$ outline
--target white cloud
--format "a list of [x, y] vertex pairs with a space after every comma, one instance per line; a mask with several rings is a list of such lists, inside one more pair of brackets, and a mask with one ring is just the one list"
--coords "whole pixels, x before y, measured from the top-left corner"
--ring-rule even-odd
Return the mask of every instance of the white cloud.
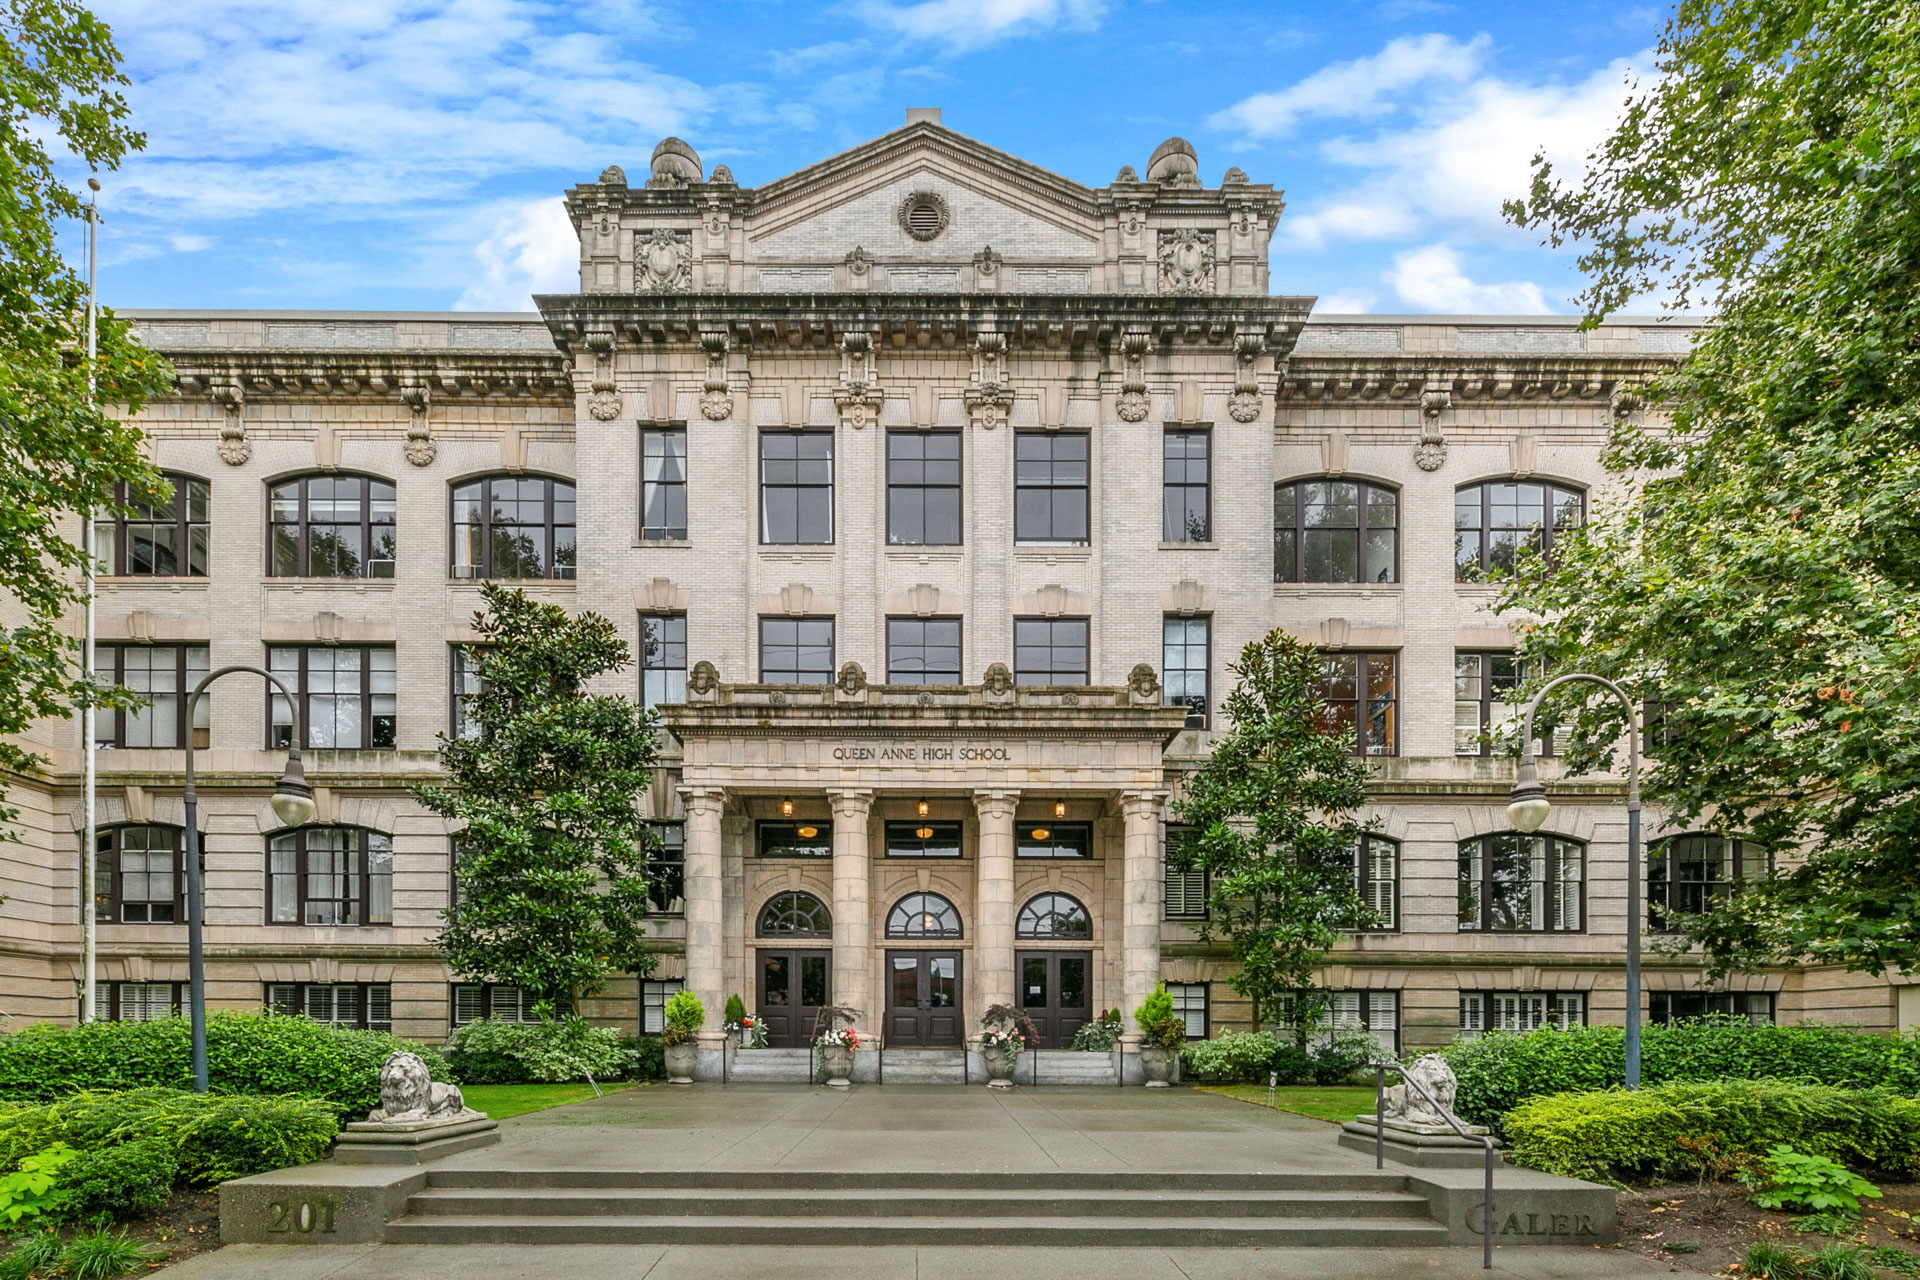
[[1385, 279], [1400, 297], [1413, 311], [1471, 314], [1553, 314], [1540, 287], [1527, 281], [1480, 285], [1466, 275], [1457, 252], [1447, 245], [1435, 244], [1399, 253]]
[[1386, 96], [1431, 80], [1466, 81], [1475, 75], [1491, 42], [1484, 33], [1463, 44], [1444, 34], [1395, 38], [1376, 55], [1326, 66], [1286, 89], [1253, 95], [1209, 118], [1213, 128], [1234, 131], [1255, 139], [1279, 137], [1290, 132], [1301, 119], [1316, 117], [1353, 118], [1386, 114], [1397, 107]]
[[908, 37], [942, 43], [957, 51], [985, 46], [1007, 38], [1050, 31], [1056, 28], [1093, 29], [1106, 11], [1106, 0], [927, 0], [906, 4], [886, 3], [881, 0], [863, 0], [854, 11], [871, 24]]
[[1315, 315], [1322, 316], [1329, 314], [1362, 314], [1371, 312], [1377, 301], [1377, 294], [1366, 290], [1342, 290], [1319, 297], [1314, 308]]
[[168, 242], [176, 252], [184, 253], [201, 252], [212, 248], [216, 242], [215, 237], [198, 234], [176, 234], [168, 237]]
[[531, 309], [532, 293], [573, 293], [579, 288], [580, 251], [577, 233], [560, 197], [528, 202], [505, 210], [497, 219], [493, 231], [473, 249], [482, 271], [454, 303], [456, 310], [506, 311]]

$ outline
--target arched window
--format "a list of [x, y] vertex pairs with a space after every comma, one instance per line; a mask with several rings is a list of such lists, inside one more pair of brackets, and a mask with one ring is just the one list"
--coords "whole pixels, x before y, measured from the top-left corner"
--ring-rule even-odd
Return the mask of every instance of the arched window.
[[1647, 902], [1649, 927], [1660, 932], [1677, 928], [1679, 916], [1705, 913], [1725, 902], [1746, 881], [1764, 878], [1771, 868], [1770, 853], [1752, 842], [1713, 834], [1692, 833], [1664, 840], [1649, 849], [1647, 861]]
[[1510, 571], [1522, 546], [1535, 548], [1551, 558], [1556, 537], [1583, 524], [1585, 496], [1579, 489], [1539, 481], [1499, 480], [1465, 486], [1456, 491], [1456, 578], [1460, 581], [1479, 581], [1496, 572]]
[[780, 893], [767, 901], [759, 915], [756, 931], [757, 936], [783, 938], [830, 938], [832, 934], [831, 914], [826, 905], [812, 894], [796, 891]]
[[[205, 479], [165, 472], [163, 478], [172, 486], [170, 496], [152, 504], [135, 498], [126, 514], [105, 517], [95, 522], [95, 555], [107, 573], [124, 576], [199, 577], [208, 574], [209, 486]], [[125, 483], [116, 487], [116, 497], [123, 502], [129, 501]]]
[[269, 575], [279, 577], [392, 578], [396, 554], [395, 487], [391, 482], [367, 476], [340, 474], [320, 474], [292, 478], [272, 485], [269, 492]]
[[1398, 581], [1398, 491], [1382, 485], [1350, 480], [1316, 479], [1276, 485], [1274, 497], [1274, 582], [1389, 583]]
[[1582, 929], [1584, 848], [1579, 842], [1551, 835], [1505, 832], [1463, 841], [1458, 847], [1459, 891], [1457, 928], [1461, 931], [1521, 932], [1578, 932]]
[[889, 913], [886, 925], [886, 937], [890, 939], [956, 939], [962, 936], [961, 922], [957, 911], [949, 900], [937, 894], [926, 893], [909, 895], [898, 902]]
[[393, 921], [392, 890], [393, 848], [388, 835], [362, 828], [308, 826], [278, 833], [269, 840], [269, 890], [268, 923], [323, 926], [390, 925]]
[[463, 482], [452, 489], [452, 577], [460, 579], [572, 579], [575, 575], [575, 487], [571, 482], [542, 476], [498, 475]]
[[94, 888], [96, 920], [101, 923], [172, 924], [184, 922], [183, 828], [150, 824], [108, 827], [97, 832]]
[[1092, 936], [1091, 920], [1086, 908], [1077, 900], [1064, 894], [1048, 893], [1034, 897], [1021, 909], [1016, 922], [1016, 939], [1090, 940]]

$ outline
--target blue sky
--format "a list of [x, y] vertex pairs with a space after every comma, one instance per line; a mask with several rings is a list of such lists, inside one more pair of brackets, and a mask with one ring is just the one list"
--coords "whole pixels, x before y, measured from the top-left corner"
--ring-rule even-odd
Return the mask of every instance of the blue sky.
[[1619, 113], [1630, 73], [1647, 68], [1665, 10], [1612, 3], [1176, 3], [1172, 0], [858, 0], [816, 4], [587, 0], [95, 0], [119, 40], [147, 150], [105, 180], [101, 294], [109, 306], [348, 309], [528, 309], [530, 292], [575, 289], [575, 252], [557, 193], [614, 162], [642, 175], [655, 141], [673, 133], [753, 186], [898, 126], [905, 106], [941, 106], [947, 126], [1089, 185], [1102, 185], [1175, 133], [1194, 143], [1209, 186], [1231, 165], [1285, 189], [1289, 203], [1273, 253], [1273, 290], [1320, 295], [1320, 312], [1568, 312], [1579, 285], [1570, 258], [1501, 223], [1499, 201], [1523, 191], [1535, 149], [1575, 167]]

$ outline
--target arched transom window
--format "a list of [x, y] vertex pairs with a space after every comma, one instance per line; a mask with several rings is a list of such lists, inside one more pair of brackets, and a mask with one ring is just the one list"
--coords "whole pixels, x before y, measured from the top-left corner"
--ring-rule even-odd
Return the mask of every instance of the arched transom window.
[[1016, 938], [1023, 939], [1091, 940], [1092, 935], [1091, 920], [1086, 908], [1077, 900], [1065, 894], [1049, 893], [1034, 897], [1020, 911], [1016, 923]]
[[756, 932], [759, 937], [830, 938], [832, 933], [831, 913], [819, 898], [805, 892], [791, 891], [775, 895], [765, 904], [759, 915]]
[[319, 474], [292, 478], [272, 485], [269, 492], [270, 577], [393, 578], [396, 552], [396, 491], [393, 483], [365, 475]]
[[889, 913], [886, 925], [886, 936], [891, 939], [951, 939], [963, 936], [959, 914], [950, 901], [937, 894], [921, 893], [910, 895], [900, 900]]
[[460, 483], [452, 489], [452, 577], [460, 579], [572, 579], [575, 575], [575, 487], [571, 482], [540, 476], [498, 475]]
[[1398, 493], [1391, 487], [1351, 480], [1311, 479], [1276, 486], [1274, 498], [1274, 581], [1279, 582], [1388, 583], [1398, 581]]
[[1522, 547], [1537, 547], [1543, 556], [1553, 557], [1557, 537], [1582, 526], [1586, 499], [1581, 491], [1567, 486], [1534, 481], [1498, 480], [1465, 486], [1456, 491], [1456, 577], [1458, 581], [1474, 582], [1512, 569]]

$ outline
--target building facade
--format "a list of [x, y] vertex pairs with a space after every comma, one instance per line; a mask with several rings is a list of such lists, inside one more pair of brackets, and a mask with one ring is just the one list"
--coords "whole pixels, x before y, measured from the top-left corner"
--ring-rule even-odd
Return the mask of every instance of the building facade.
[[[455, 980], [431, 941], [453, 889], [453, 832], [409, 798], [461, 721], [479, 583], [494, 579], [614, 621], [640, 660], [608, 688], [660, 707], [667, 763], [641, 803], [663, 838], [655, 974], [615, 982], [583, 1011], [614, 1026], [654, 1030], [664, 996], [684, 983], [716, 1010], [734, 992], [765, 1014], [777, 1042], [802, 1043], [822, 1005], [850, 1005], [889, 1046], [958, 1046], [990, 1003], [1021, 1004], [1054, 1046], [1103, 1008], [1130, 1009], [1164, 981], [1197, 1036], [1248, 1022], [1219, 949], [1201, 938], [1205, 882], [1168, 864], [1168, 801], [1208, 750], [1239, 647], [1278, 626], [1322, 648], [1335, 724], [1370, 765], [1376, 834], [1356, 854], [1355, 874], [1386, 926], [1351, 937], [1324, 967], [1338, 1017], [1404, 1049], [1478, 1032], [1624, 1018], [1625, 818], [1619, 779], [1563, 779], [1538, 837], [1507, 829], [1512, 764], [1487, 743], [1521, 674], [1487, 577], [1517, 545], [1576, 528], [1607, 488], [1599, 454], [1615, 417], [1646, 412], [1638, 388], [1687, 349], [1685, 327], [1619, 318], [1587, 333], [1563, 318], [1313, 316], [1313, 299], [1272, 293], [1266, 263], [1282, 197], [1234, 168], [1212, 187], [1178, 138], [1097, 190], [1045, 172], [911, 112], [906, 127], [765, 186], [744, 189], [674, 138], [660, 143], [641, 182], [614, 168], [566, 193], [581, 242], [580, 293], [536, 298], [539, 315], [151, 312], [139, 332], [174, 363], [177, 391], [138, 416], [175, 501], [98, 527], [100, 670], [153, 700], [96, 726], [101, 839], [82, 849], [78, 728], [52, 721], [33, 735], [50, 766], [9, 786], [19, 842], [0, 846], [0, 1011], [19, 1022], [75, 1017], [82, 910], [98, 920], [102, 1016], [149, 1017], [178, 1005], [186, 971], [179, 790], [187, 735], [199, 746], [210, 999], [434, 1038], [475, 1016], [524, 1017], [522, 992]], [[1810, 968], [1747, 976], [1708, 989], [1688, 956], [1649, 954], [1647, 1012], [1655, 1020], [1709, 1010], [1886, 1027], [1920, 1021], [1916, 988]], [[1765, 851], [1663, 825], [1650, 813], [1649, 928], [1765, 867]], [[224, 680], [189, 724], [182, 689], [229, 662], [267, 665], [297, 689], [319, 813], [312, 827], [281, 831], [266, 802], [293, 727], [256, 681]], [[97, 868], [95, 903], [81, 902], [82, 857]]]

